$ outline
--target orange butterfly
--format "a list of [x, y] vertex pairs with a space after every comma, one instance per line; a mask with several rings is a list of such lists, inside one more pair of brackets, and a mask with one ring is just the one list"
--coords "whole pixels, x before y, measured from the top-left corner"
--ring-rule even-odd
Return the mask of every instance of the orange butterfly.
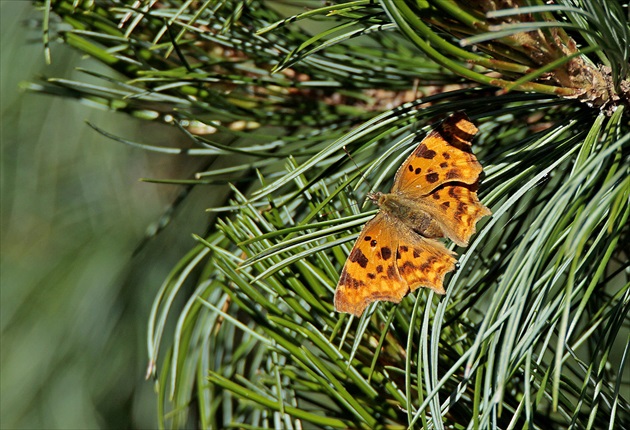
[[397, 171], [390, 194], [370, 193], [367, 197], [380, 207], [379, 213], [365, 225], [346, 262], [336, 289], [334, 301], [336, 310], [360, 316], [368, 305], [374, 301], [385, 300], [397, 303], [409, 292], [421, 286], [433, 289], [436, 293], [444, 294], [443, 281], [446, 274], [455, 268], [455, 254], [434, 238], [448, 237], [459, 246], [467, 246], [469, 238], [475, 231], [475, 224], [483, 216], [491, 215], [491, 211], [480, 202], [476, 193], [476, 185], [483, 168], [471, 151], [471, 141], [478, 130], [464, 113], [455, 113], [446, 119], [423, 140]]

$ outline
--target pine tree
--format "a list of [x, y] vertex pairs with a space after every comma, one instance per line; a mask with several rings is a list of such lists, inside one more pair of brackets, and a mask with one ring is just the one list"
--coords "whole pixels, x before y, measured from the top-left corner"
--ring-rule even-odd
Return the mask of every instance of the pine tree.
[[[192, 178], [155, 181], [182, 184], [184, 200], [190, 187], [207, 187], [218, 202], [209, 209], [216, 215], [196, 247], [184, 256], [157, 293], [149, 328], [149, 375], [156, 381], [162, 427], [246, 428], [630, 428], [628, 377], [630, 287], [629, 230], [630, 194], [630, 30], [627, 5], [615, 0], [501, 1], [380, 0], [334, 1], [191, 0], [96, 1], [52, 0], [44, 2], [44, 43], [61, 41], [108, 66], [112, 73], [81, 70], [103, 84], [53, 79], [36, 89], [170, 126], [181, 132], [180, 146], [168, 148], [113, 135], [93, 125], [96, 130], [119, 141], [158, 153], [202, 157], [205, 166]], [[377, 303], [359, 318], [333, 312], [332, 298], [340, 269], [361, 226], [377, 211], [363, 199], [370, 190], [387, 191], [397, 167], [437, 120], [455, 111], [465, 111], [481, 130], [473, 145], [486, 173], [478, 194], [494, 214], [483, 222], [459, 260], [460, 268], [447, 279], [445, 297], [420, 288], [398, 304]], [[166, 329], [169, 318], [178, 322], [173, 330]]]

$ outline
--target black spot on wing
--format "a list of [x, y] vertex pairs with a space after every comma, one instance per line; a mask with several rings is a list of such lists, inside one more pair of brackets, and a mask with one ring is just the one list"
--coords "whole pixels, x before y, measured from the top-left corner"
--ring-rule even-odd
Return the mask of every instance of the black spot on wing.
[[416, 156], [419, 157], [427, 159], [432, 159], [436, 156], [436, 152], [432, 150], [430, 150], [423, 142], [417, 149], [415, 153]]
[[406, 274], [414, 271], [417, 267], [416, 265], [409, 261], [407, 261], [401, 266], [399, 266], [399, 270], [402, 274]]
[[344, 269], [341, 275], [339, 282], [340, 285], [347, 287], [356, 289], [365, 285], [365, 283], [356, 279], [349, 275], [347, 271]]
[[433, 183], [437, 182], [439, 179], [439, 174], [437, 173], [431, 173], [426, 175], [426, 178], [428, 182]]
[[420, 266], [420, 270], [424, 272], [426, 272], [431, 270], [435, 267], [434, 266], [438, 259], [434, 256], [430, 256], [425, 263], [424, 263]]
[[388, 247], [382, 247], [381, 250], [381, 255], [384, 260], [388, 260], [392, 256], [392, 252], [390, 248]]
[[460, 177], [461, 175], [460, 171], [457, 169], [452, 169], [447, 172], [446, 177], [448, 179], [454, 179]]
[[351, 253], [349, 257], [349, 260], [358, 264], [364, 269], [367, 265], [369, 261], [368, 259], [363, 253], [360, 249], [356, 248]]

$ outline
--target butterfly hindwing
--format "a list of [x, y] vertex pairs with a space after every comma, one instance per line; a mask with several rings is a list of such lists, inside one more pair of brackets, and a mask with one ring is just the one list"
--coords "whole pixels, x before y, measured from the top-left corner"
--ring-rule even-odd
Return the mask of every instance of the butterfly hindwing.
[[422, 237], [416, 234], [404, 225], [396, 255], [397, 267], [400, 274], [407, 284], [411, 291], [421, 287], [431, 288], [439, 294], [444, 294], [443, 280], [446, 274], [455, 268], [456, 259], [453, 257], [454, 253], [446, 248], [443, 244], [435, 240]]
[[475, 192], [465, 186], [448, 184], [437, 189], [428, 196], [428, 200], [433, 202], [433, 218], [440, 226], [444, 234], [460, 246], [467, 246], [470, 236], [475, 233], [477, 221], [484, 216], [491, 214], [491, 211], [480, 202]]

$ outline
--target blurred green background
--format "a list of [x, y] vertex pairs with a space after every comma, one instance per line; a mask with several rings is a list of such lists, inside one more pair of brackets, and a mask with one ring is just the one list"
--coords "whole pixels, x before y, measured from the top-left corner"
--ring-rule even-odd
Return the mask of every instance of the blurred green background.
[[167, 146], [176, 138], [162, 127], [106, 111], [96, 110], [71, 100], [64, 100], [21, 90], [20, 82], [36, 82], [48, 77], [73, 78], [76, 66], [103, 71], [102, 66], [80, 56], [67, 47], [52, 43], [52, 65], [45, 65], [40, 26], [42, 15], [27, 1], [0, 1], [1, 33], [1, 143], [2, 147], [1, 218], [2, 225], [1, 256], [1, 428], [152, 428], [156, 426], [156, 400], [152, 381], [144, 381], [146, 366], [146, 326], [152, 300], [163, 279], [182, 254], [194, 244], [189, 233], [204, 233], [204, 189], [178, 209], [172, 223], [157, 237], [152, 239], [134, 256], [134, 250], [181, 190], [172, 186], [138, 182], [139, 178], [187, 177], [195, 160], [155, 155], [117, 143], [102, 136], [86, 125], [87, 120], [111, 133], [144, 142]]

